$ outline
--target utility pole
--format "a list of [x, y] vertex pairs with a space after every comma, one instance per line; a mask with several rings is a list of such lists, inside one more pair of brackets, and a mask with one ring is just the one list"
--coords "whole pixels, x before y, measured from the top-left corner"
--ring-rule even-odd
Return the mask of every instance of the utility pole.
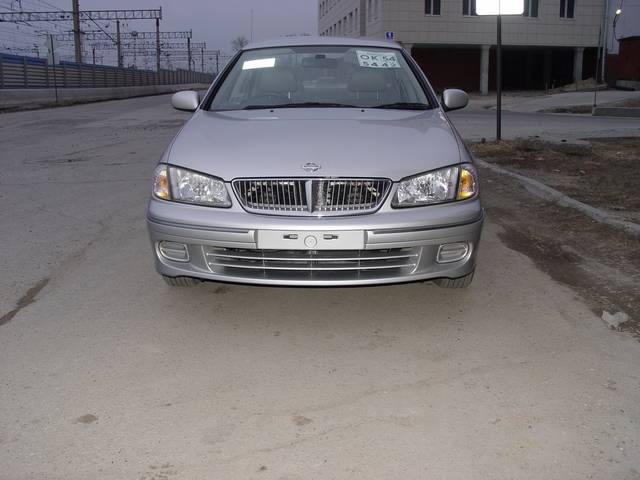
[[188, 71], [191, 71], [192, 69], [192, 61], [191, 42], [191, 38], [188, 38], [187, 41], [188, 61]]
[[497, 33], [496, 56], [496, 103], [497, 101], [496, 110], [497, 113], [496, 118], [496, 140], [497, 142], [501, 141], [502, 119], [502, 15], [498, 12], [497, 19]]
[[79, 0], [72, 0], [73, 32], [74, 36], [75, 52], [75, 59], [76, 63], [82, 63], [82, 51], [81, 40], [80, 21], [80, 17]]
[[133, 39], [134, 43], [133, 44], [133, 62], [134, 68], [137, 68], [137, 47], [136, 43], [137, 35], [137, 31], [132, 31], [134, 32], [131, 32]]
[[117, 59], [118, 67], [121, 68], [123, 67], [122, 43], [121, 41], [120, 22], [118, 19], [116, 22], [116, 37], [117, 55]]
[[96, 63], [96, 50], [95, 46], [92, 46], [92, 55], [93, 65], [97, 64]]
[[156, 69], [159, 74], [160, 70], [160, 57], [161, 53], [160, 42], [160, 23], [159, 18], [156, 18]]
[[216, 76], [218, 75], [219, 71], [219, 51], [216, 51]]
[[51, 60], [50, 63], [53, 69], [53, 76], [55, 96], [56, 103], [58, 103], [58, 96], [57, 79], [56, 70], [55, 47], [56, 45], [54, 40], [53, 35], [49, 34], [47, 37], [48, 41], [48, 48]]
[[201, 70], [203, 74], [204, 72], [204, 47], [201, 47]]

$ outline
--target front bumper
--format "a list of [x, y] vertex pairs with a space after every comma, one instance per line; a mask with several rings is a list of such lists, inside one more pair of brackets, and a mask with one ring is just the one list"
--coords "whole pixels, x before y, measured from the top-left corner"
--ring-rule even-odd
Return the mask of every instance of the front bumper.
[[[358, 216], [318, 218], [277, 216], [249, 214], [240, 209], [214, 209], [151, 199], [148, 213], [148, 227], [158, 272], [169, 277], [186, 276], [225, 282], [272, 285], [307, 286], [373, 285], [443, 278], [458, 278], [473, 272], [483, 223], [483, 211], [478, 198], [463, 202], [399, 210], [381, 210], [373, 214]], [[262, 250], [258, 248], [259, 230], [337, 232], [364, 231], [364, 248], [356, 250]], [[436, 261], [440, 245], [466, 241], [470, 250], [459, 260], [449, 263], [440, 263]], [[160, 253], [159, 244], [163, 241], [187, 245], [188, 261], [170, 260]]]

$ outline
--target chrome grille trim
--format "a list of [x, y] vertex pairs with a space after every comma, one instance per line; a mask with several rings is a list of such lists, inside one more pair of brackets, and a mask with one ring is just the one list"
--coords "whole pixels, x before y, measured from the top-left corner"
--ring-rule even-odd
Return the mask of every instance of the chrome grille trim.
[[255, 213], [282, 215], [314, 215], [319, 216], [348, 215], [373, 212], [380, 207], [389, 193], [392, 183], [389, 179], [329, 178], [308, 179], [294, 178], [267, 178], [265, 179], [237, 179], [232, 182], [233, 189], [239, 201], [245, 210]]
[[315, 210], [322, 212], [367, 211], [377, 208], [386, 196], [390, 183], [388, 180], [375, 179], [368, 180], [352, 179], [324, 179], [317, 181], [317, 192], [315, 206]]
[[246, 209], [251, 210], [266, 211], [271, 213], [308, 211], [308, 204], [304, 180], [294, 179], [245, 179], [233, 181], [233, 188], [240, 202]]
[[343, 280], [369, 278], [378, 278], [407, 275], [415, 271], [419, 262], [421, 249], [417, 247], [369, 250], [267, 250], [215, 247], [204, 246], [204, 252], [208, 267], [214, 273], [231, 277], [312, 280], [318, 279], [335, 280]]

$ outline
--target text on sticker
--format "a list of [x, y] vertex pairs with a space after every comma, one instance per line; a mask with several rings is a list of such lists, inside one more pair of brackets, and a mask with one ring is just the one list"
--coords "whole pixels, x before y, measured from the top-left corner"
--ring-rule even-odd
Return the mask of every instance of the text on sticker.
[[360, 67], [375, 68], [401, 68], [395, 52], [377, 52], [356, 50], [356, 53]]

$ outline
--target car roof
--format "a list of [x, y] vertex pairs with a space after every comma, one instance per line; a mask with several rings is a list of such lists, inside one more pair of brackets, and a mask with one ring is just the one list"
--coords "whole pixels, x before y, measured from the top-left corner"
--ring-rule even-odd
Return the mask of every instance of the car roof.
[[392, 41], [374, 40], [360, 37], [356, 38], [320, 36], [301, 35], [299, 36], [290, 36], [252, 42], [245, 46], [242, 50], [248, 50], [277, 47], [328, 45], [337, 46], [354, 46], [402, 49], [402, 46]]

